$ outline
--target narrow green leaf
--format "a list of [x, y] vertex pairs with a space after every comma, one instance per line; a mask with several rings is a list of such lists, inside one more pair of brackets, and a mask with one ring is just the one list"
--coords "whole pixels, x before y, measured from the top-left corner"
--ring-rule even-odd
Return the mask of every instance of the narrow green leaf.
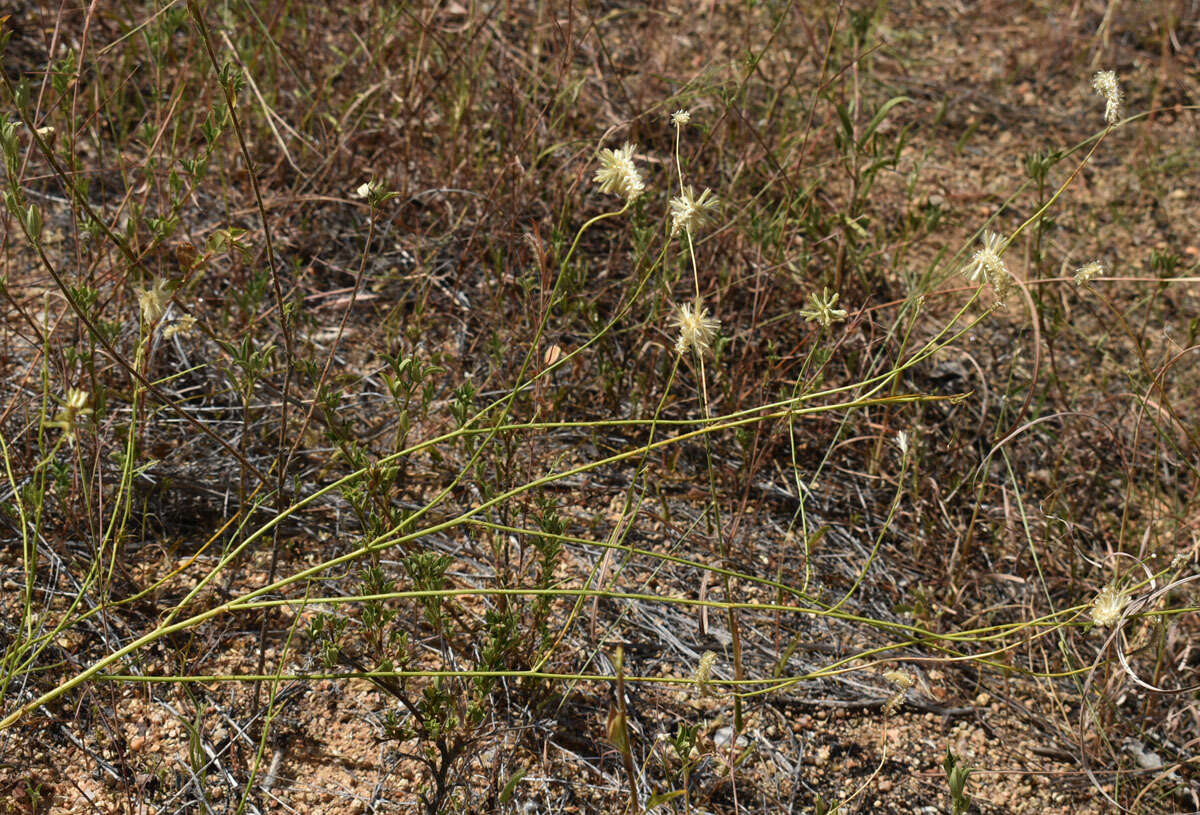
[[651, 795], [646, 804], [646, 810], [648, 811], [658, 806], [668, 802], [684, 794], [684, 790], [671, 790], [673, 791], [657, 793]]
[[911, 102], [911, 98], [904, 96], [897, 96], [885, 102], [877, 111], [872, 119], [864, 130], [859, 142], [860, 146], [866, 143], [871, 137], [887, 115], [893, 108], [902, 103]]
[[528, 771], [524, 769], [517, 771], [505, 784], [499, 795], [499, 802], [506, 805], [511, 799], [517, 785], [524, 777]]

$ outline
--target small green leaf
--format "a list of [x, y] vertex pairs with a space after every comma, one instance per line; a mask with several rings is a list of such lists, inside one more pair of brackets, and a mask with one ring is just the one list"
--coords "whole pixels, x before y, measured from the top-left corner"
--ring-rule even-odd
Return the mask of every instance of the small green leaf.
[[674, 790], [667, 792], [662, 792], [651, 795], [646, 804], [646, 810], [648, 811], [658, 806], [668, 802], [684, 794], [684, 790]]
[[865, 128], [859, 142], [860, 146], [866, 143], [871, 137], [890, 111], [899, 104], [912, 101], [909, 97], [903, 96], [898, 96], [888, 100], [877, 111], [875, 115]]
[[499, 795], [499, 802], [506, 805], [511, 799], [517, 785], [523, 779], [527, 772], [523, 769], [516, 772], [505, 784]]
[[842, 125], [845, 136], [848, 142], [853, 142], [853, 134], [854, 130], [852, 121], [848, 109], [844, 104], [838, 103], [836, 106], [836, 111]]

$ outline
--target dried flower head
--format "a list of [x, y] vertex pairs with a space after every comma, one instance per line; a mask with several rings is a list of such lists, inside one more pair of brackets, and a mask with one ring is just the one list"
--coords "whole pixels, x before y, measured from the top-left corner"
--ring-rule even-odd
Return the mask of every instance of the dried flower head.
[[90, 394], [82, 389], [71, 388], [63, 405], [52, 421], [48, 422], [48, 426], [61, 428], [64, 432], [66, 438], [71, 445], [75, 444], [78, 425], [80, 419], [93, 413], [90, 403]]
[[885, 716], [893, 713], [903, 701], [908, 690], [915, 685], [915, 678], [911, 673], [901, 670], [890, 670], [883, 673], [884, 678], [897, 687], [884, 705], [883, 710]]
[[671, 234], [675, 237], [681, 230], [693, 235], [710, 221], [719, 204], [717, 197], [707, 187], [697, 198], [692, 187], [688, 185], [679, 196], [671, 199], [669, 205], [672, 222]]
[[976, 251], [971, 260], [963, 270], [962, 274], [970, 283], [985, 283], [990, 282], [992, 275], [1007, 274], [1007, 269], [1000, 255], [1004, 248], [1004, 237], [988, 230], [983, 237], [983, 248]]
[[626, 714], [614, 705], [609, 710], [606, 725], [606, 734], [609, 742], [620, 751], [624, 752], [629, 749], [628, 729]]
[[988, 230], [983, 237], [983, 248], [976, 251], [971, 260], [963, 270], [963, 274], [969, 282], [991, 285], [998, 299], [1003, 301], [1013, 286], [1013, 278], [1001, 256], [1006, 246], [1004, 237]]
[[633, 161], [635, 145], [628, 143], [618, 150], [606, 149], [601, 150], [599, 156], [601, 167], [597, 170], [593, 180], [599, 184], [601, 192], [618, 194], [629, 202], [638, 197], [645, 189], [643, 180]]
[[690, 123], [691, 117], [690, 111], [685, 109], [679, 109], [671, 115], [671, 123], [677, 128], [681, 128]]
[[1094, 260], [1075, 271], [1074, 280], [1077, 285], [1082, 285], [1091, 281], [1095, 276], [1103, 274], [1105, 271], [1103, 264], [1100, 260]]
[[186, 337], [190, 335], [194, 328], [196, 323], [195, 317], [188, 315], [182, 315], [163, 330], [163, 337], [169, 339], [177, 334]]
[[1192, 556], [1192, 551], [1188, 549], [1184, 549], [1174, 555], [1168, 567], [1171, 570], [1176, 570], [1183, 566]]
[[717, 653], [710, 651], [706, 651], [702, 655], [698, 663], [694, 677], [699, 694], [703, 697], [708, 696], [710, 692], [709, 684], [711, 680], [712, 670], [715, 664], [717, 657]]
[[708, 351], [720, 325], [718, 320], [710, 316], [708, 309], [704, 307], [701, 300], [697, 299], [694, 305], [685, 304], [677, 308], [673, 323], [678, 328], [680, 333], [676, 343], [676, 350], [681, 354], [693, 347], [699, 354]]
[[1122, 99], [1122, 94], [1114, 71], [1100, 71], [1095, 74], [1092, 81], [1095, 91], [1106, 100], [1105, 115], [1105, 120], [1110, 126], [1118, 123], [1120, 116], [1120, 106]]
[[1113, 585], [1109, 585], [1102, 588], [1093, 600], [1091, 615], [1093, 621], [1097, 626], [1104, 627], [1111, 626], [1119, 620], [1123, 611], [1129, 600], [1128, 595], [1118, 589]]
[[166, 289], [167, 283], [166, 279], [159, 279], [153, 285], [138, 292], [139, 305], [143, 322], [149, 325], [155, 325], [165, 312], [170, 299]]
[[823, 327], [827, 328], [834, 322], [844, 321], [847, 316], [846, 310], [834, 308], [841, 294], [837, 293], [830, 294], [826, 286], [821, 296], [810, 294], [808, 307], [799, 313], [808, 321], [818, 323]]

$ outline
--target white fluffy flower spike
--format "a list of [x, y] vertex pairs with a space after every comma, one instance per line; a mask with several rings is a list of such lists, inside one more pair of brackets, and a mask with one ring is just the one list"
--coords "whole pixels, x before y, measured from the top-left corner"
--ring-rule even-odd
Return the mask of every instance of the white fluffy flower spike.
[[673, 323], [680, 331], [675, 348], [681, 354], [692, 348], [702, 354], [709, 350], [720, 324], [718, 320], [712, 317], [699, 298], [694, 305], [685, 304], [677, 308]]
[[1129, 600], [1128, 595], [1111, 585], [1103, 587], [1094, 599], [1092, 605], [1091, 617], [1096, 626], [1108, 627], [1116, 623], [1120, 618], [1123, 611]]
[[672, 221], [671, 235], [674, 236], [683, 231], [693, 235], [710, 221], [719, 203], [717, 197], [707, 188], [697, 197], [689, 184], [679, 196], [670, 200], [669, 205]]
[[170, 303], [170, 297], [167, 291], [167, 280], [159, 279], [150, 286], [138, 291], [139, 308], [144, 324], [153, 325], [162, 317]]
[[1095, 91], [1106, 100], [1105, 115], [1105, 121], [1110, 125], [1116, 125], [1120, 118], [1120, 107], [1122, 99], [1122, 95], [1115, 72], [1110, 70], [1097, 72], [1094, 76], [1092, 82]]
[[598, 158], [601, 166], [596, 172], [593, 180], [600, 185], [601, 192], [618, 194], [629, 202], [638, 197], [645, 189], [644, 181], [633, 162], [633, 155], [636, 148], [632, 143], [627, 143], [618, 150], [607, 149], [601, 150]]
[[1003, 301], [1014, 285], [1012, 276], [1001, 256], [1007, 243], [1001, 235], [988, 231], [983, 236], [983, 248], [975, 252], [971, 260], [963, 270], [964, 277], [972, 283], [991, 284], [998, 299]]

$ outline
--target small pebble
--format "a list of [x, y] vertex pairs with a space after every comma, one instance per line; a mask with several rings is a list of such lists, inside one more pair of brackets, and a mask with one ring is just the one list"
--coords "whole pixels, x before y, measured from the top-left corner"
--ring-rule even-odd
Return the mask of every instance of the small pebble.
[[[713, 737], [714, 744], [719, 748], [727, 748], [732, 740], [733, 736], [733, 728], [726, 726], [717, 730]], [[745, 735], [739, 735], [737, 741], [737, 748], [742, 749], [750, 743]]]

